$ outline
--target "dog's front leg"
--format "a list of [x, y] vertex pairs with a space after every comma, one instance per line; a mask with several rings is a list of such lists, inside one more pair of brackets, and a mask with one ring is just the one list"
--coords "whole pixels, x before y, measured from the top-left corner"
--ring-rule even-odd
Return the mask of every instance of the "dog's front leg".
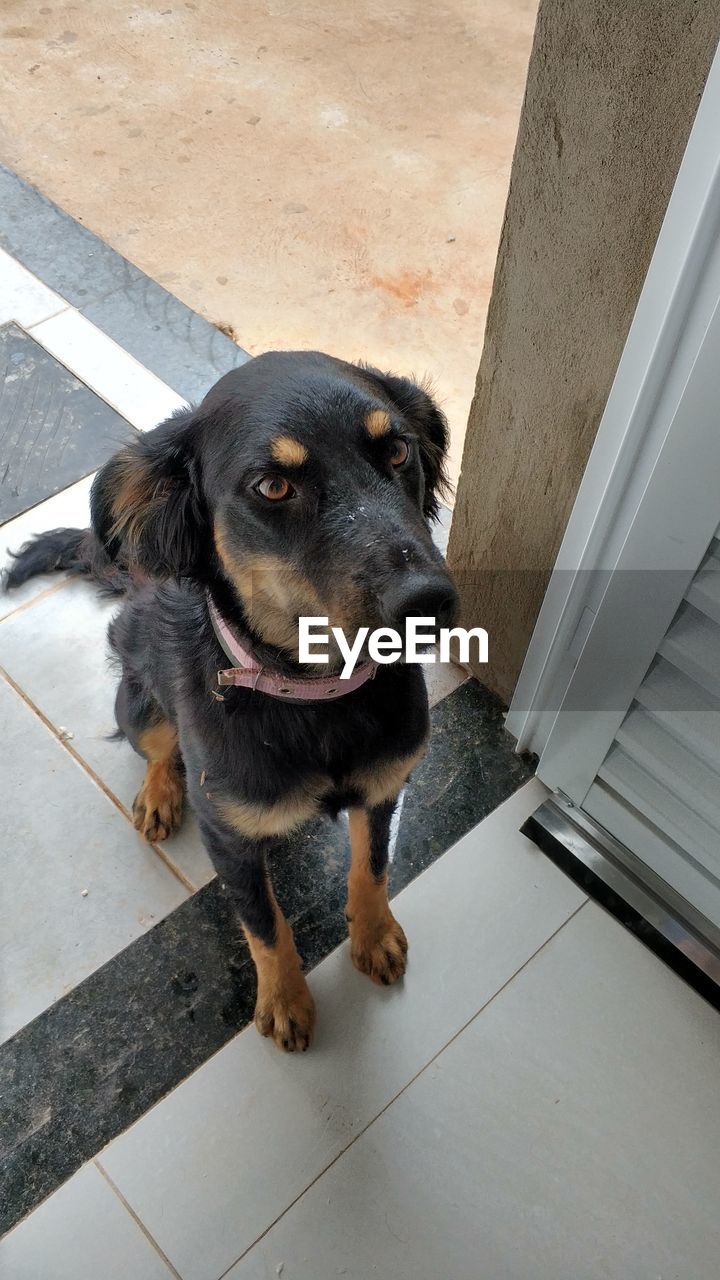
[[357, 968], [378, 983], [389, 985], [402, 976], [406, 966], [407, 942], [403, 929], [393, 916], [388, 902], [387, 887], [388, 846], [391, 820], [397, 801], [393, 800], [372, 808], [354, 808], [349, 811], [351, 854], [346, 912], [349, 927], [352, 961]]
[[291, 930], [275, 898], [266, 864], [266, 855], [271, 843], [268, 839], [255, 841], [201, 821], [201, 828], [212, 860], [221, 878], [229, 888], [238, 911], [257, 974], [256, 1027], [263, 1036], [271, 1036], [278, 1047], [286, 1051], [306, 1050], [310, 1044], [315, 1020], [315, 1005], [303, 973]]

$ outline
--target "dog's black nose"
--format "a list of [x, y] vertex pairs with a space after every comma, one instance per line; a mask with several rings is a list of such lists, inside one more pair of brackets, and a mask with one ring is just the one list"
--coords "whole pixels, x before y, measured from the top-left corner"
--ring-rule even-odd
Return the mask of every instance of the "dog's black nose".
[[401, 580], [383, 595], [383, 610], [388, 625], [401, 629], [409, 617], [433, 617], [438, 628], [452, 627], [457, 615], [459, 602], [454, 586], [446, 575], [414, 574]]

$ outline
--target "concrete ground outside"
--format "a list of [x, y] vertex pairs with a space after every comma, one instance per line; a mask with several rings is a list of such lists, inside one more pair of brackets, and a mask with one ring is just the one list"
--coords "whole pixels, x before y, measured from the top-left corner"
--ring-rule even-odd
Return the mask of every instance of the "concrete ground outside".
[[339, 355], [431, 377], [453, 427], [451, 470], [455, 480], [480, 352], [537, 5], [535, 0], [399, 0], [391, 6], [377, 1], [253, 0], [247, 4], [167, 1], [156, 6], [111, 0], [42, 4], [5, 0], [0, 21], [0, 65], [5, 89], [0, 158], [191, 307], [232, 330], [238, 342], [253, 354], [275, 347], [320, 347]]

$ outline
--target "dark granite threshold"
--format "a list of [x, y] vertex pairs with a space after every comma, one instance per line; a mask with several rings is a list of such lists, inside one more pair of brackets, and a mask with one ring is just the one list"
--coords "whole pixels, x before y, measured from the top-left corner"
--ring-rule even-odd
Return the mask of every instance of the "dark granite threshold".
[[[0, 1232], [8, 1230], [252, 1020], [255, 984], [247, 947], [222, 885], [216, 878], [0, 1047], [0, 1094], [5, 1114], [0, 1160]], [[395, 895], [531, 776], [531, 766], [516, 754], [505, 730], [501, 704], [475, 680], [469, 680], [433, 708], [431, 746], [405, 793], [390, 873], [391, 894]], [[277, 896], [293, 926], [298, 948], [309, 970], [345, 939], [345, 878], [349, 855], [346, 827], [342, 817], [336, 824], [325, 820], [299, 833], [272, 869]]]
[[3, 402], [0, 423], [0, 524], [27, 510], [94, 471], [137, 433], [132, 426], [23, 330], [12, 322], [0, 326], [0, 396]]

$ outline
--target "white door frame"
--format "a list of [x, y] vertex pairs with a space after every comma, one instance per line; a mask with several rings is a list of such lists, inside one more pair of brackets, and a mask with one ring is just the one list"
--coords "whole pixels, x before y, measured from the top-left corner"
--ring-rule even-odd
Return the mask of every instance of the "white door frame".
[[[650, 479], [657, 466], [683, 394], [699, 356], [720, 297], [720, 51], [715, 56], [609, 397], [558, 555], [508, 715], [507, 727], [518, 740], [518, 750], [531, 750], [542, 755], [558, 718], [558, 711], [589, 636], [612, 570], [618, 566]], [[646, 558], [624, 567], [648, 568]], [[720, 433], [720, 399], [718, 404], [718, 429]]]

